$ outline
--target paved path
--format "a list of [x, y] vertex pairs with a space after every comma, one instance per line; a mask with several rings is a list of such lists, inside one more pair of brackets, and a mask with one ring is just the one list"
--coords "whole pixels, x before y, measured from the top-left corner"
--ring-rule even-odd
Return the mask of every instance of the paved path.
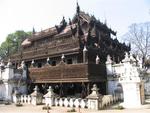
[[[21, 107], [17, 107], [13, 104], [11, 105], [0, 105], [0, 113], [47, 113], [47, 111], [46, 110], [42, 110], [43, 105], [42, 107], [42, 105], [38, 106], [28, 105], [24, 105]], [[80, 109], [80, 113], [121, 113], [119, 112], [124, 113], [150, 113], [150, 105], [147, 105], [147, 106], [140, 108], [136, 109], [132, 109], [116, 110], [98, 110], [100, 111], [92, 110], [84, 109]], [[70, 109], [71, 108], [60, 107], [52, 107], [52, 109], [48, 112], [51, 113], [69, 113], [66, 111]], [[77, 112], [74, 113], [79, 113], [79, 109], [76, 109]]]

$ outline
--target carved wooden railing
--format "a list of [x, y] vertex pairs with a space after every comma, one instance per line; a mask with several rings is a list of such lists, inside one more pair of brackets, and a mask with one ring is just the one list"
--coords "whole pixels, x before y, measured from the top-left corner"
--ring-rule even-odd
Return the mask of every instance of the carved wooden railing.
[[[49, 37], [47, 41], [46, 39], [36, 41], [35, 44], [36, 42], [36, 47], [39, 48], [47, 46], [50, 47], [55, 47], [55, 46], [67, 43], [74, 43], [75, 41], [78, 42], [78, 38], [74, 38], [71, 36], [67, 37], [69, 36], [65, 37], [61, 37], [63, 38], [59, 37]], [[43, 42], [44, 40], [44, 44]]]
[[35, 49], [33, 49], [30, 51], [23, 52], [22, 54], [16, 54], [12, 56], [11, 57], [12, 60], [15, 61], [19, 59], [25, 60], [28, 59], [34, 59], [36, 57], [40, 57], [50, 55], [58, 54], [64, 52], [70, 51], [70, 50], [74, 51], [74, 50], [79, 48], [79, 44], [78, 40], [74, 40], [73, 42], [72, 40], [70, 44], [70, 41], [68, 42], [57, 45], [49, 46], [49, 45]]
[[83, 64], [84, 63], [78, 64], [66, 64], [62, 63], [55, 66], [48, 66], [40, 68], [29, 68], [29, 76], [33, 82], [38, 82], [36, 83], [45, 82], [79, 82], [84, 81], [86, 82], [92, 79], [93, 80], [98, 81], [105, 80], [105, 70], [102, 70], [106, 68], [105, 67], [101, 65], [97, 65]]

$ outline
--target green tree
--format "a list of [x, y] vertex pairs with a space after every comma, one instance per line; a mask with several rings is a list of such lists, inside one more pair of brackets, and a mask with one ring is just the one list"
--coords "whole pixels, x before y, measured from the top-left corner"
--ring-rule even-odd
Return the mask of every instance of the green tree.
[[25, 32], [21, 30], [19, 30], [15, 32], [10, 34], [7, 36], [5, 41], [1, 44], [0, 49], [0, 56], [2, 59], [6, 57], [9, 57], [10, 55], [20, 51], [21, 49], [21, 45], [22, 41], [26, 39], [26, 38], [32, 34], [31, 32]]

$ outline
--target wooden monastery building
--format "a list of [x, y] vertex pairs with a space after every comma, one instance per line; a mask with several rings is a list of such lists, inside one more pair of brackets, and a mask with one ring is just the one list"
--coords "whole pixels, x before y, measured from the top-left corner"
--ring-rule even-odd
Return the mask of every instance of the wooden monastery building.
[[117, 39], [112, 39], [110, 35], [117, 35], [111, 28], [108, 28], [106, 24], [101, 22], [94, 17], [89, 15], [82, 11], [81, 12], [78, 4], [77, 5], [76, 13], [72, 19], [69, 20], [68, 24], [64, 17], [63, 18], [59, 25], [43, 30], [40, 32], [35, 32], [33, 29], [33, 34], [22, 42], [22, 51], [18, 53], [11, 56], [10, 58], [14, 65], [15, 65], [22, 61], [25, 61], [28, 71], [28, 87], [29, 93], [32, 91], [35, 85], [39, 86], [41, 92], [45, 93], [48, 86], [51, 85], [56, 93], [62, 96], [66, 96], [71, 95], [77, 96], [84, 97], [90, 93], [90, 89], [94, 83], [99, 87], [102, 94], [106, 94], [107, 84], [106, 69], [105, 64], [107, 55], [109, 54], [114, 62], [120, 62], [124, 58], [125, 52], [130, 52], [130, 46], [128, 46], [124, 43], [120, 43]]

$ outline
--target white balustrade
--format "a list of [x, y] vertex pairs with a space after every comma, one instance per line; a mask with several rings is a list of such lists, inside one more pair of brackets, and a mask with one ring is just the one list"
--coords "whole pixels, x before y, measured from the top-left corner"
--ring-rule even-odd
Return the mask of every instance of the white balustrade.
[[79, 99], [75, 99], [74, 104], [76, 108], [78, 108], [80, 104]]
[[31, 102], [31, 96], [29, 95], [20, 95], [20, 97], [16, 99], [19, 99], [17, 101], [21, 103], [25, 103], [30, 104]]
[[31, 96], [29, 94], [27, 97], [28, 104], [32, 103], [31, 102]]
[[60, 98], [59, 102], [59, 106], [61, 106], [62, 108], [63, 104], [63, 100], [65, 99], [61, 98]]
[[20, 101], [22, 102], [20, 103], [24, 103], [24, 95], [21, 95]]
[[70, 107], [74, 107], [74, 104], [75, 98], [70, 98], [69, 105]]
[[102, 99], [101, 108], [103, 108], [111, 105], [117, 102], [118, 102], [120, 97], [116, 95], [104, 95]]
[[86, 99], [82, 99], [80, 103], [81, 108], [85, 108], [86, 106], [87, 100]]
[[66, 97], [64, 100], [64, 106], [67, 107], [68, 107], [69, 103], [68, 99]]
[[27, 103], [27, 95], [24, 95], [24, 103]]
[[57, 98], [55, 98], [55, 106], [59, 106], [59, 99]]
[[[55, 97], [54, 100], [54, 106], [59, 106], [63, 107], [61, 106], [68, 107], [72, 107], [70, 108], [74, 107], [79, 108], [79, 107], [84, 108], [88, 108], [88, 99], [74, 98], [61, 98]], [[100, 104], [100, 108], [103, 108], [111, 105], [112, 104], [117, 102], [117, 100], [118, 102], [120, 97], [120, 99], [122, 98], [117, 95], [103, 95], [102, 100], [102, 102]], [[32, 99], [31, 96], [32, 95], [21, 95], [20, 98], [20, 102], [22, 103], [31, 104]]]

